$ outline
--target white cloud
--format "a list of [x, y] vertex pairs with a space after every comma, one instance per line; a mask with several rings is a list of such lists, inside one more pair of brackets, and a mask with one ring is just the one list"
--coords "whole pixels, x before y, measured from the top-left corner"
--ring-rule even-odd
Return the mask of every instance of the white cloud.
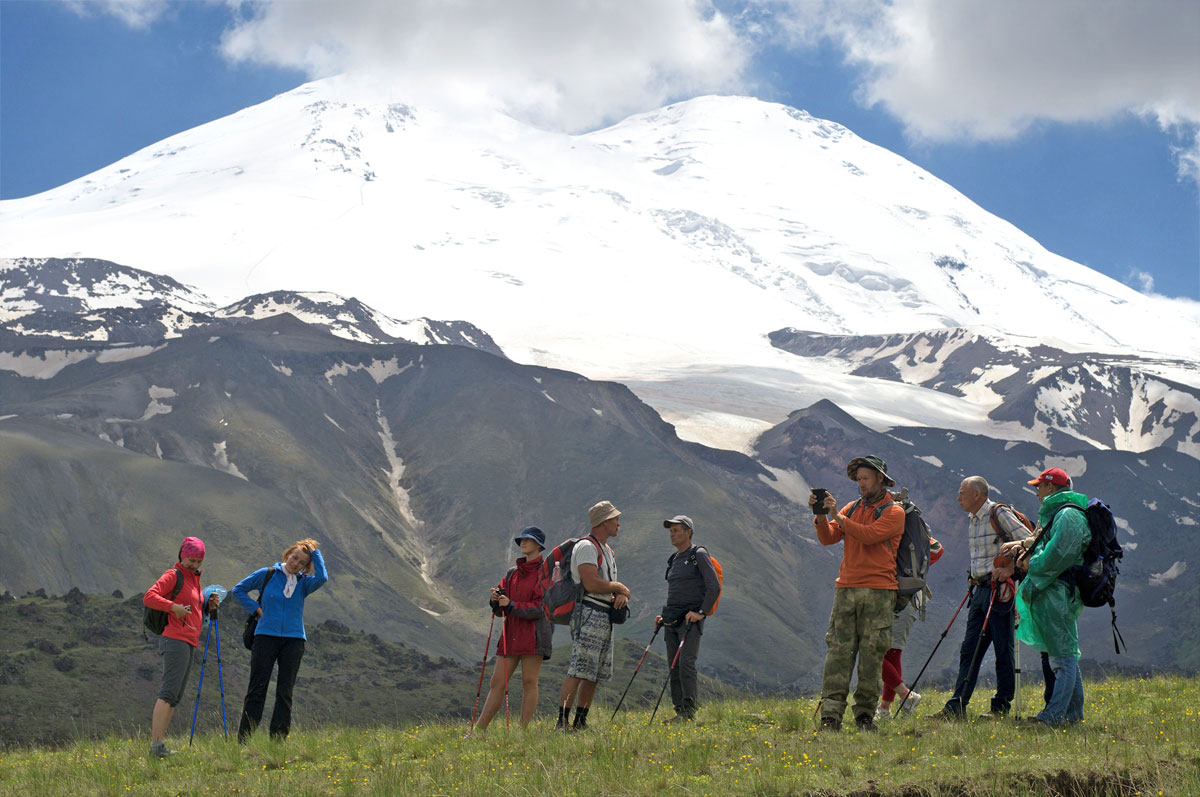
[[389, 81], [418, 102], [430, 96], [472, 104], [493, 104], [529, 121], [579, 132], [680, 98], [741, 88], [751, 46], [707, 0], [505, 0], [262, 0], [253, 4], [226, 0], [236, 11], [249, 13], [226, 32], [222, 45], [228, 58], [300, 68], [316, 78], [344, 72], [367, 73]]
[[1136, 268], [1131, 268], [1125, 280], [1125, 283], [1145, 294], [1149, 294], [1154, 293], [1155, 281], [1153, 275], [1143, 270]]
[[912, 137], [931, 139], [1001, 139], [1016, 136], [1040, 119], [1068, 123], [1106, 121], [1127, 113], [1149, 116], [1182, 143], [1177, 149], [1181, 174], [1200, 179], [1200, 43], [1200, 14], [1194, 0], [1004, 0], [770, 0], [756, 5], [774, 10], [781, 21], [779, 28], [795, 45], [805, 46], [825, 36], [841, 46], [848, 61], [864, 69], [860, 99], [868, 105], [880, 104], [903, 123]]
[[115, 17], [130, 27], [137, 29], [147, 29], [168, 10], [168, 0], [63, 0], [66, 6], [80, 15], [107, 14]]

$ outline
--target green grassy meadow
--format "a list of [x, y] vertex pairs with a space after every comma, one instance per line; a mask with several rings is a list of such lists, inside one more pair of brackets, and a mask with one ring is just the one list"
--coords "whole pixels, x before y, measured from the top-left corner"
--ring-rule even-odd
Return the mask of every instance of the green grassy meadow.
[[[209, 731], [187, 746], [187, 724], [177, 715], [167, 744], [183, 750], [164, 761], [149, 759], [146, 735], [81, 741], [58, 749], [18, 749], [0, 753], [0, 795], [330, 794], [530, 795], [553, 794], [608, 795], [684, 794], [827, 795], [1200, 795], [1200, 678], [1165, 677], [1086, 683], [1086, 720], [1076, 727], [1057, 730], [1022, 728], [1007, 720], [946, 724], [923, 716], [892, 721], [876, 733], [817, 733], [812, 730], [812, 699], [728, 699], [703, 705], [698, 722], [681, 726], [649, 723], [644, 709], [622, 713], [612, 725], [607, 720], [620, 688], [615, 682], [603, 686], [590, 719], [594, 727], [577, 735], [551, 732], [551, 697], [544, 688], [541, 712], [528, 730], [505, 729], [503, 711], [487, 732], [463, 739], [467, 723], [439, 721], [402, 727], [349, 728], [331, 727], [296, 732], [279, 744], [260, 733], [244, 748]], [[931, 713], [947, 696], [930, 690], [921, 706]]]

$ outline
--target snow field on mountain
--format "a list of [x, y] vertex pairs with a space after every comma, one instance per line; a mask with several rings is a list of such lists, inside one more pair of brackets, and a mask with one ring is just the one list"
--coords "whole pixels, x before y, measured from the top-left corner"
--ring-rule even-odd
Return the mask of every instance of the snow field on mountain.
[[[312, 83], [251, 108], [164, 140], [80, 180], [34, 197], [0, 203], [0, 256], [89, 256], [174, 276], [223, 304], [247, 295], [278, 290], [325, 291], [356, 297], [388, 318], [464, 318], [487, 332], [515, 360], [628, 383], [690, 439], [745, 451], [763, 428], [824, 397], [834, 401], [870, 426], [929, 425], [1045, 443], [1049, 427], [987, 421], [995, 396], [986, 385], [1005, 374], [999, 370], [978, 380], [966, 398], [844, 374], [843, 363], [790, 356], [771, 347], [765, 333], [784, 327], [853, 335], [970, 326], [1133, 353], [1157, 350], [1195, 357], [1200, 313], [1191, 303], [1154, 299], [1055, 255], [923, 170], [835, 124], [786, 107], [742, 97], [700, 97], [579, 136], [540, 131], [501, 115], [454, 116], [335, 79]], [[900, 365], [910, 380], [937, 373], [937, 362]]]

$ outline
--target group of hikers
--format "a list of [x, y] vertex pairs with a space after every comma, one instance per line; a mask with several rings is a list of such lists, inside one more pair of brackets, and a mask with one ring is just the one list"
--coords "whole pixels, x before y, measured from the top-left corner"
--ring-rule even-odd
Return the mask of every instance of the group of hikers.
[[[987, 480], [977, 475], [962, 480], [957, 501], [968, 517], [969, 587], [954, 616], [969, 602], [954, 693], [935, 717], [964, 720], [978, 678], [982, 649], [994, 649], [997, 690], [984, 717], [1005, 718], [1015, 695], [1014, 636], [1041, 653], [1046, 707], [1025, 722], [1049, 725], [1074, 724], [1084, 716], [1076, 620], [1083, 605], [1078, 587], [1065, 575], [1082, 565], [1091, 537], [1087, 498], [1072, 489], [1071, 479], [1061, 468], [1049, 468], [1030, 482], [1040, 502], [1036, 527], [1011, 506], [993, 501]], [[851, 709], [859, 731], [875, 731], [877, 723], [914, 710], [922, 696], [903, 681], [902, 654], [909, 633], [930, 599], [924, 571], [943, 554], [942, 544], [925, 533], [916, 575], [900, 565], [902, 549], [914, 550], [906, 520], [915, 509], [877, 456], [860, 456], [849, 461], [845, 473], [857, 485], [859, 497], [841, 507], [829, 489], [814, 489], [809, 499], [820, 544], [844, 546], [828, 628], [819, 707], [819, 730], [840, 731], [854, 671], [858, 674]], [[518, 723], [524, 728], [535, 714], [541, 663], [550, 658], [553, 622], [570, 626], [571, 656], [559, 695], [556, 731], [584, 731], [599, 682], [612, 678], [614, 625], [626, 620], [631, 590], [619, 580], [612, 542], [620, 532], [621, 512], [609, 501], [600, 501], [588, 509], [589, 534], [548, 550], [545, 532], [527, 525], [514, 539], [522, 554], [490, 593], [491, 621], [502, 620], [489, 692], [471, 730], [487, 728], [507, 700], [509, 679], [520, 668], [523, 689]], [[275, 705], [270, 725], [271, 737], [286, 737], [291, 724], [292, 693], [305, 644], [304, 599], [329, 579], [317, 542], [302, 539], [284, 551], [280, 562], [247, 575], [230, 593], [250, 614], [244, 638], [251, 651], [250, 674], [237, 739], [244, 744], [261, 719], [272, 671], [278, 667]], [[681, 513], [663, 521], [673, 551], [666, 564], [667, 595], [639, 667], [661, 630], [665, 640], [674, 715], [667, 722], [691, 722], [699, 709], [697, 662], [705, 622], [720, 601], [723, 576], [719, 563], [693, 540], [695, 524]], [[186, 685], [204, 614], [214, 618], [224, 590], [199, 587], [205, 544], [189, 536], [180, 547], [178, 561], [144, 595], [146, 610], [167, 613], [159, 644], [164, 676], [152, 718], [151, 755], [166, 757], [165, 732]], [[476, 698], [476, 708], [491, 647], [490, 628]]]
[[[1040, 503], [1036, 528], [1011, 506], [993, 501], [987, 481], [979, 475], [963, 479], [956, 498], [968, 518], [969, 586], [957, 612], [969, 601], [966, 630], [961, 646], [954, 692], [935, 717], [947, 720], [964, 720], [979, 674], [981, 651], [990, 644], [995, 654], [997, 691], [984, 718], [996, 719], [1008, 716], [1015, 691], [1014, 636], [1040, 652], [1045, 683], [1045, 706], [1036, 716], [1017, 721], [1041, 725], [1073, 724], [1083, 719], [1083, 687], [1079, 664], [1077, 619], [1084, 605], [1080, 588], [1067, 576], [1083, 564], [1092, 537], [1087, 497], [1073, 490], [1070, 476], [1060, 468], [1049, 468], [1027, 483], [1034, 487]], [[890, 492], [895, 485], [882, 458], [855, 457], [847, 464], [846, 475], [858, 485], [859, 498], [841, 508], [829, 491], [814, 491], [810, 498], [818, 539], [824, 545], [844, 544], [828, 630], [819, 709], [821, 730], [840, 731], [847, 704], [851, 674], [857, 661], [858, 682], [853, 697], [853, 719], [858, 730], [875, 731], [878, 722], [915, 708], [921, 696], [902, 682], [901, 653], [909, 631], [930, 593], [926, 587], [907, 598], [901, 597], [896, 556], [906, 530], [907, 495]], [[941, 544], [931, 538], [928, 564], [941, 556]]]

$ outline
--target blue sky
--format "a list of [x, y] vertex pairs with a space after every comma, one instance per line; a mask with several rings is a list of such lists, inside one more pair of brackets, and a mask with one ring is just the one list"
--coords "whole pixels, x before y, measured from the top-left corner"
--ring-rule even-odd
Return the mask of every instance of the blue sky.
[[[917, 163], [1057, 252], [1137, 288], [1200, 300], [1200, 204], [1198, 200], [1200, 91], [1200, 11], [1183, 0], [1148, 0], [1134, 16], [1091, 17], [1085, 29], [1086, 0], [1060, 0], [1080, 13], [1038, 16], [1040, 4], [1011, 0], [1009, 17], [984, 19], [996, 6], [977, 0], [849, 0], [793, 0], [707, 4], [680, 0], [612, 1], [590, 9], [549, 13], [543, 0], [512, 0], [501, 17], [482, 0], [445, 4], [381, 0], [262, 0], [256, 5], [217, 0], [0, 0], [0, 199], [26, 196], [68, 182], [173, 134], [269, 98], [309, 79], [351, 68], [393, 72], [428, 86], [447, 76], [488, 74], [479, 91], [507, 103], [513, 114], [563, 129], [584, 130], [700, 92], [737, 92], [792, 105], [841, 124]], [[906, 40], [898, 31], [925, 31]]]

